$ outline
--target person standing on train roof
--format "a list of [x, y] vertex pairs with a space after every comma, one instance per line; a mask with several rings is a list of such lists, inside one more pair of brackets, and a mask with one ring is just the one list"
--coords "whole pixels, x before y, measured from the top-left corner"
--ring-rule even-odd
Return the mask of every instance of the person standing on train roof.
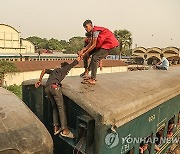
[[[83, 57], [83, 61], [85, 70], [82, 74], [80, 74], [81, 77], [86, 78], [87, 78], [90, 71], [91, 69], [89, 64], [88, 66], [88, 61], [90, 57], [90, 56], [94, 54], [96, 50], [94, 48], [92, 51], [88, 53]], [[85, 35], [86, 37], [84, 41], [84, 47], [86, 47], [90, 42], [92, 38], [91, 32], [86, 32]], [[99, 63], [100, 69], [101, 71], [102, 69], [102, 59]]]
[[90, 20], [86, 20], [83, 24], [83, 26], [87, 32], [93, 33], [92, 34], [92, 38], [89, 44], [80, 51], [79, 50], [79, 54], [82, 58], [88, 53], [95, 49], [96, 49], [96, 51], [93, 55], [91, 59], [90, 65], [91, 71], [91, 78], [88, 79], [86, 83], [93, 84], [95, 84], [96, 80], [97, 68], [98, 62], [104, 58], [115, 48], [119, 46], [119, 42], [118, 41], [114, 35], [109, 29], [102, 27], [97, 26], [93, 26], [92, 21]]
[[163, 54], [160, 54], [160, 57], [161, 59], [155, 66], [156, 69], [164, 70], [168, 70], [169, 66], [169, 61], [165, 58]]
[[[56, 135], [60, 133], [63, 137], [74, 138], [74, 136], [72, 132], [69, 129], [67, 125], [66, 111], [65, 108], [62, 92], [61, 86], [61, 82], [73, 67], [79, 63], [80, 59], [80, 57], [78, 57], [70, 64], [66, 62], [62, 63], [61, 62], [61, 67], [53, 70], [47, 69], [42, 70], [39, 80], [35, 83], [35, 87], [38, 88], [40, 85], [42, 81], [44, 74], [49, 74], [45, 87], [45, 92], [47, 95], [52, 105], [53, 111], [53, 115], [54, 131], [54, 135]], [[60, 129], [59, 121], [60, 121], [61, 127]]]

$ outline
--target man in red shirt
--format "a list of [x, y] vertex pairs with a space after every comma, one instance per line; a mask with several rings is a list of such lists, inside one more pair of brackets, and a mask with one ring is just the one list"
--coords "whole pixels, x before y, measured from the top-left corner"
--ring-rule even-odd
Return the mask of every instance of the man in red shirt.
[[91, 32], [92, 34], [92, 38], [89, 44], [80, 51], [79, 54], [81, 57], [82, 58], [87, 54], [93, 50], [96, 49], [96, 51], [93, 55], [91, 59], [90, 65], [91, 71], [91, 78], [87, 80], [87, 83], [94, 84], [95, 84], [97, 71], [97, 67], [100, 60], [104, 59], [112, 50], [118, 46], [119, 46], [119, 42], [118, 41], [112, 32], [106, 28], [97, 26], [93, 26], [92, 21], [90, 20], [86, 20], [83, 24], [83, 26], [87, 32]]

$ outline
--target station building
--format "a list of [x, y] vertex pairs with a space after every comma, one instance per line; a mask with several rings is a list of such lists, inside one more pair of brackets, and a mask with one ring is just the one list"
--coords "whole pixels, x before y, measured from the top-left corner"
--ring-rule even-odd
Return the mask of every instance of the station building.
[[1, 54], [6, 53], [35, 53], [35, 48], [34, 44], [27, 40], [20, 37], [20, 32], [18, 30], [11, 26], [6, 24], [0, 24], [0, 52]]

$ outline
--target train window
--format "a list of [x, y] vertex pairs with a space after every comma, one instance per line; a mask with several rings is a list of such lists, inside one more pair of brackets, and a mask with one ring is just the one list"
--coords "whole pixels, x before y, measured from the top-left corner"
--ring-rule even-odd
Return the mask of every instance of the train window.
[[134, 154], [134, 146], [132, 149], [125, 153], [126, 154]]
[[175, 120], [175, 116], [171, 118], [168, 122], [167, 135], [168, 138], [171, 138], [173, 135], [174, 123], [175, 125], [174, 120]]
[[164, 123], [161, 128], [157, 131], [156, 136], [157, 139], [155, 143], [155, 151], [158, 151], [156, 152], [160, 151], [160, 147], [163, 143], [162, 142], [163, 137], [164, 138], [165, 124], [166, 123]]
[[157, 152], [161, 151], [160, 150], [161, 145], [162, 147], [163, 142], [162, 142], [164, 137], [165, 129], [166, 124], [164, 123], [158, 130], [156, 134], [156, 137], [157, 139], [155, 143], [155, 149], [153, 149]]
[[144, 139], [146, 140], [140, 143], [139, 152], [145, 154], [143, 153], [150, 154], [151, 148], [152, 141], [151, 143], [153, 135], [154, 134], [152, 134]]
[[178, 118], [177, 127], [180, 127], [180, 111], [178, 114]]

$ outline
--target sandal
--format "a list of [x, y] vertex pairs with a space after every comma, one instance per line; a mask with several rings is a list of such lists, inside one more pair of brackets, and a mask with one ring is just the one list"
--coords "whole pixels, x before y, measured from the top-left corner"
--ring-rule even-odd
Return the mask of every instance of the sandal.
[[63, 134], [63, 132], [60, 132], [60, 135], [64, 137], [70, 138], [74, 139], [72, 138], [75, 138], [74, 134], [70, 131], [68, 134]]
[[86, 84], [90, 83], [86, 80], [85, 80], [80, 83], [84, 84]]
[[80, 77], [84, 78], [85, 74], [85, 72], [81, 74], [80, 73]]
[[93, 83], [92, 80], [87, 80], [88, 83], [92, 85], [95, 85], [95, 81], [96, 81], [95, 79]]
[[[57, 126], [54, 126], [54, 136], [55, 135], [59, 134], [62, 130], [62, 128], [60, 128], [57, 124]], [[58, 128], [55, 129], [55, 127], [56, 127]]]
[[56, 131], [55, 130], [54, 135], [55, 135], [59, 134], [61, 131], [61, 129], [60, 129]]

